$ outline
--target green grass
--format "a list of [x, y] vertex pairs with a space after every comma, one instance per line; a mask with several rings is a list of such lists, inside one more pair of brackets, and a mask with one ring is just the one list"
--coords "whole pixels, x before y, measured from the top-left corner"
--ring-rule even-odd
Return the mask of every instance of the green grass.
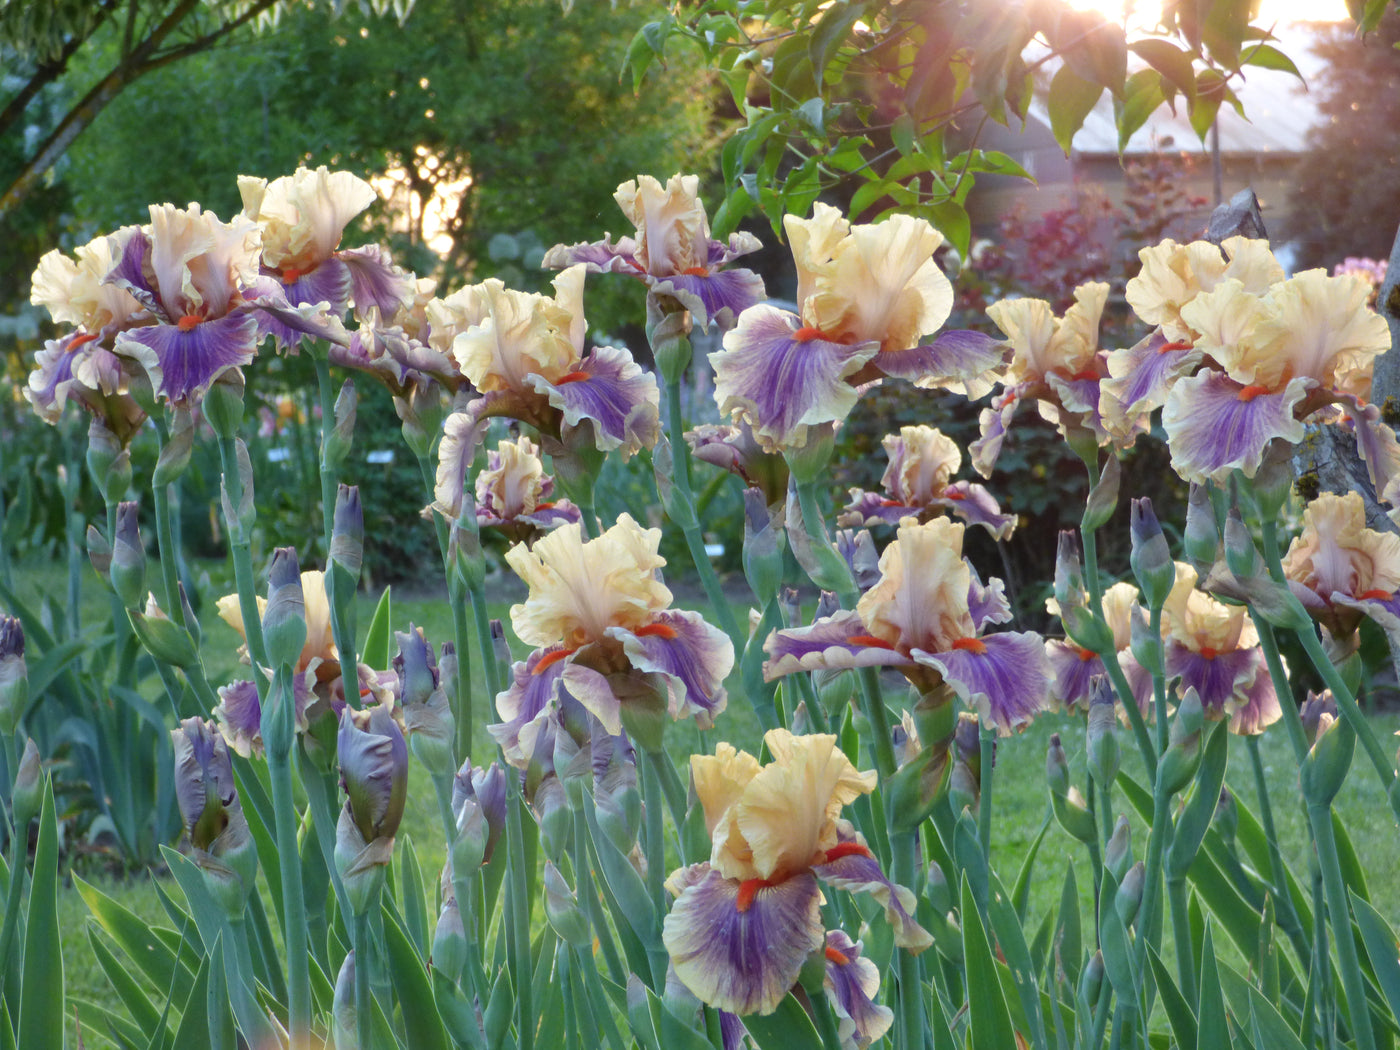
[[[1059, 732], [1070, 759], [1074, 783], [1085, 787], [1083, 717], [1048, 713], [1021, 735], [998, 742], [992, 855], [994, 866], [1009, 887], [1048, 811], [1043, 763], [1050, 734]], [[1373, 902], [1393, 925], [1400, 925], [1400, 889], [1388, 874], [1400, 869], [1400, 837], [1382, 791], [1364, 760], [1357, 761], [1337, 803], [1363, 869], [1370, 874]], [[1308, 837], [1298, 789], [1296, 767], [1281, 729], [1265, 735], [1261, 746], [1283, 854], [1304, 886], [1308, 885]], [[70, 882], [60, 893], [60, 917], [68, 993], [122, 1011], [89, 946], [87, 909]], [[433, 792], [424, 770], [412, 763], [408, 802], [400, 837], [412, 841], [425, 881], [428, 900], [433, 903], [445, 849]], [[1029, 929], [1034, 930], [1047, 910], [1057, 906], [1066, 863], [1073, 864], [1086, 905], [1092, 879], [1086, 850], [1053, 825], [1041, 849], [1031, 894]], [[213, 599], [231, 589], [220, 564], [196, 566], [206, 604], [201, 615], [205, 628], [202, 656], [215, 687], [242, 674], [236, 654], [238, 635], [213, 615]], [[692, 726], [673, 726], [668, 740], [679, 765], [691, 751], [710, 751], [720, 738], [754, 750], [759, 742], [758, 721], [732, 682], [731, 705], [711, 732], [701, 733]], [[121, 880], [79, 871], [147, 923], [170, 925], [148, 873]], [[393, 600], [393, 626], [404, 630], [410, 621], [422, 627], [430, 640], [438, 644], [451, 638], [451, 612], [444, 598], [418, 592], [409, 600]], [[45, 595], [62, 596], [65, 586], [62, 566], [40, 566], [20, 573], [19, 598], [37, 606]], [[1227, 785], [1242, 805], [1258, 812], [1254, 783], [1243, 741], [1232, 740]], [[481, 760], [495, 752], [484, 726], [495, 717], [476, 667], [474, 753]], [[110, 609], [89, 570], [83, 591], [82, 618], [85, 629], [98, 633]], [[490, 616], [508, 621], [509, 605], [524, 595], [517, 581], [502, 579], [490, 583]], [[1118, 793], [1114, 811], [1130, 813], [1136, 859], [1142, 859], [1146, 844], [1145, 827]], [[1121, 731], [1125, 773], [1141, 781], [1141, 764], [1130, 733]], [[367, 631], [377, 596], [362, 595], [357, 608], [359, 634]], [[1376, 729], [1387, 738], [1400, 724], [1395, 715], [1377, 716]], [[84, 1031], [90, 1049], [109, 1045], [98, 1032]], [[178, 898], [178, 890], [168, 878], [161, 886]], [[1221, 956], [1243, 965], [1227, 945]], [[147, 988], [157, 1002], [162, 990]], [[517, 656], [525, 650], [511, 637]], [[70, 1027], [70, 1045], [78, 1045]]]

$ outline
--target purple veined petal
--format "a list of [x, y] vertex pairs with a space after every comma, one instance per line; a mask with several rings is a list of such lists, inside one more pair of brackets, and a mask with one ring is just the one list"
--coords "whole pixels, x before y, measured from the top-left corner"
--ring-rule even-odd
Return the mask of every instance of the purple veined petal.
[[218, 693], [220, 702], [213, 712], [225, 740], [242, 757], [262, 756], [263, 750], [261, 734], [261, 706], [255, 684], [250, 680], [240, 680], [219, 688]]
[[713, 868], [682, 891], [663, 923], [663, 941], [681, 982], [705, 1003], [741, 1016], [752, 1013], [769, 1014], [777, 1008], [796, 980], [808, 955], [823, 946], [820, 906], [821, 895], [815, 876], [805, 871], [774, 885], [726, 879]]
[[1257, 735], [1282, 717], [1279, 701], [1261, 648], [1256, 646], [1247, 651], [1254, 655], [1258, 669], [1252, 684], [1247, 687], [1237, 699], [1233, 709], [1230, 713], [1229, 731], [1238, 735]]
[[863, 1050], [886, 1033], [893, 1025], [893, 1010], [874, 1002], [881, 983], [880, 971], [872, 961], [861, 956], [861, 942], [854, 942], [842, 930], [827, 931], [825, 953], [826, 963], [823, 984], [824, 992], [838, 1019], [838, 1037], [846, 1050]]
[[838, 834], [838, 845], [826, 853], [827, 860], [811, 869], [822, 880], [835, 888], [870, 894], [883, 908], [893, 933], [895, 944], [914, 953], [921, 952], [933, 944], [932, 935], [918, 925], [913, 916], [917, 904], [912, 890], [889, 881], [866, 845], [853, 832], [845, 836]]
[[871, 636], [860, 617], [853, 610], [840, 610], [834, 615], [820, 620], [808, 627], [775, 631], [764, 643], [764, 650], [769, 656], [763, 667], [765, 681], [801, 671], [821, 669], [841, 669], [857, 667], [912, 667], [915, 661]]
[[1046, 653], [1052, 674], [1051, 694], [1054, 701], [1067, 709], [1078, 709], [1087, 711], [1091, 695], [1090, 688], [1093, 677], [1107, 673], [1102, 660], [1095, 654], [1066, 640], [1050, 639], [1046, 641]]
[[615, 347], [599, 346], [580, 363], [577, 369], [553, 383], [535, 373], [526, 378], [531, 386], [562, 412], [565, 427], [578, 427], [585, 419], [592, 420], [600, 451], [619, 449], [624, 459], [641, 449], [654, 447], [659, 435], [659, 391], [654, 377], [637, 365], [627, 350]]
[[749, 1045], [753, 1045], [751, 1037], [741, 1019], [736, 1014], [722, 1010], [718, 1011], [720, 1024], [722, 1044], [722, 1050], [742, 1050], [745, 1044], [745, 1040], [749, 1039]]
[[1251, 687], [1262, 666], [1257, 659], [1257, 647], [1207, 655], [1193, 650], [1175, 641], [1168, 641], [1166, 649], [1165, 668], [1168, 679], [1179, 677], [1181, 694], [1188, 688], [1195, 688], [1208, 717], [1219, 719], [1228, 714], [1238, 697]]
[[930, 500], [930, 505], [944, 508], [952, 514], [970, 524], [984, 527], [997, 539], [1008, 539], [1015, 529], [1018, 519], [1015, 514], [1003, 514], [998, 503], [985, 486], [964, 481], [957, 481], [946, 486], [941, 495]]
[[879, 567], [879, 556], [872, 536], [868, 530], [839, 529], [834, 536], [835, 547], [844, 560], [859, 590], [865, 591], [879, 581], [881, 574]]
[[873, 364], [888, 377], [907, 380], [924, 389], [944, 389], [963, 394], [970, 400], [979, 400], [993, 389], [1009, 357], [1006, 343], [980, 332], [968, 330], [949, 330], [940, 334], [930, 343], [903, 350], [884, 350], [874, 357]]
[[968, 448], [971, 463], [978, 474], [985, 478], [990, 477], [993, 470], [1010, 423], [1021, 403], [1022, 387], [1014, 387], [1007, 389], [992, 407], [983, 408], [979, 416], [980, 436]]
[[176, 403], [199, 400], [217, 378], [226, 371], [251, 363], [256, 351], [257, 324], [251, 313], [237, 312], [224, 317], [205, 321], [186, 330], [177, 325], [153, 325], [125, 331], [117, 335], [116, 352], [137, 362], [146, 372], [157, 393]]
[[656, 292], [674, 296], [694, 317], [702, 329], [708, 330], [710, 324], [715, 323], [724, 328], [730, 328], [743, 311], [767, 298], [763, 280], [755, 273], [742, 267], [726, 270], [708, 270], [702, 273], [685, 273], [654, 279], [652, 286]]
[[[1118, 661], [1140, 712], [1148, 724], [1154, 724], [1156, 719], [1154, 685], [1152, 673], [1137, 661], [1128, 650], [1118, 653]], [[1125, 725], [1129, 724], [1129, 717], [1122, 705], [1122, 698], [1117, 696], [1119, 720]]]
[[1360, 611], [1374, 621], [1387, 636], [1393, 651], [1400, 651], [1400, 597], [1395, 594], [1386, 597], [1376, 594], [1370, 597], [1354, 597], [1335, 591], [1330, 597], [1333, 604]]
[[582, 242], [571, 246], [555, 245], [545, 255], [540, 265], [547, 269], [564, 269], [579, 263], [585, 264], [589, 272], [600, 273], [608, 272], [626, 274], [640, 279], [644, 277], [644, 269], [636, 259], [638, 245], [632, 236], [624, 236], [614, 243], [608, 234], [600, 242]]
[[980, 632], [989, 624], [998, 624], [1008, 622], [1014, 617], [1005, 593], [1003, 580], [992, 578], [984, 585], [975, 567], [969, 561], [964, 559], [969, 571], [970, 577], [968, 596], [968, 610], [976, 631]]
[[187, 830], [192, 836], [212, 798], [226, 807], [233, 805], [237, 797], [231, 762], [225, 743], [213, 722], [197, 718], [184, 719], [170, 734], [174, 752], [175, 775], [174, 780], [176, 799]]
[[609, 627], [606, 634], [621, 641], [629, 662], [639, 670], [659, 673], [666, 677], [671, 717], [677, 720], [692, 716], [702, 729], [712, 728], [714, 717], [724, 710], [727, 699], [722, 683], [734, 666], [734, 647], [723, 631], [707, 623], [698, 612], [671, 610], [654, 614], [649, 623], [632, 632], [618, 627]]
[[460, 517], [463, 497], [468, 485], [468, 476], [478, 448], [483, 440], [493, 401], [504, 400], [502, 393], [490, 393], [474, 399], [461, 410], [453, 412], [445, 421], [443, 435], [437, 450], [438, 461], [435, 476], [433, 508], [450, 522]]
[[1373, 404], [1362, 404], [1352, 395], [1338, 392], [1336, 396], [1352, 426], [1356, 438], [1357, 448], [1380, 500], [1393, 506], [1400, 505], [1400, 445], [1394, 429], [1381, 418], [1380, 408]]
[[1266, 446], [1275, 437], [1294, 444], [1303, 438], [1303, 426], [1294, 416], [1294, 408], [1301, 402], [1313, 381], [1302, 377], [1291, 380], [1283, 391], [1257, 393], [1215, 370], [1206, 370], [1178, 380], [1172, 388], [1161, 416], [1167, 435], [1174, 469], [1184, 480], [1202, 482], [1208, 479], [1223, 483], [1234, 469], [1239, 469], [1248, 477], [1253, 477], [1259, 466]]
[[1127, 440], [1135, 432], [1138, 418], [1165, 404], [1171, 385], [1179, 378], [1193, 371], [1205, 355], [1186, 344], [1170, 342], [1159, 327], [1132, 347], [1110, 352], [1106, 358], [1110, 377], [1101, 380], [1100, 406], [1105, 426], [1117, 441]]
[[352, 292], [352, 280], [350, 267], [339, 258], [331, 257], [314, 268], [303, 273], [288, 271], [279, 275], [269, 275], [281, 286], [284, 299], [292, 306], [313, 305], [326, 302], [332, 312], [340, 316], [344, 313]]
[[103, 282], [116, 284], [130, 292], [132, 296], [158, 318], [173, 320], [168, 318], [157, 292], [146, 275], [145, 266], [151, 250], [150, 238], [140, 226], [128, 226], [110, 236], [121, 241], [120, 252], [117, 263], [107, 275]]
[[595, 670], [570, 660], [564, 663], [560, 681], [563, 687], [574, 700], [597, 719], [609, 734], [615, 736], [622, 733], [621, 716], [621, 703], [607, 677]]
[[710, 355], [715, 371], [716, 396], [721, 413], [750, 424], [758, 441], [767, 449], [804, 444], [808, 426], [844, 420], [858, 398], [858, 390], [846, 381], [879, 351], [874, 341], [849, 346], [812, 337], [796, 315], [762, 303], [747, 310], [723, 340], [724, 350]]
[[[1039, 403], [1042, 416], [1058, 426], [1061, 412], [1077, 417], [1080, 424], [1092, 430], [1102, 442], [1108, 435], [1101, 418], [1099, 409], [1100, 393], [1100, 377], [1065, 378], [1051, 372], [1046, 377], [1047, 384], [1059, 399], [1059, 406], [1049, 406], [1043, 401]], [[1047, 407], [1053, 409], [1049, 415], [1046, 411]]]
[[563, 524], [576, 523], [582, 519], [580, 509], [567, 499], [561, 499], [536, 506], [534, 513], [519, 516], [516, 520], [531, 523], [542, 529], [551, 529]]
[[843, 527], [856, 527], [876, 525], [896, 525], [906, 518], [919, 518], [923, 509], [884, 498], [878, 493], [851, 489], [852, 500], [838, 516], [837, 523]]
[[487, 730], [500, 746], [508, 762], [522, 769], [530, 758], [521, 747], [520, 738], [521, 729], [536, 718], [556, 695], [564, 667], [564, 660], [571, 653], [561, 645], [533, 651], [526, 661], [512, 665], [512, 683], [495, 698], [496, 711], [502, 722], [486, 726]]
[[706, 265], [712, 269], [726, 264], [738, 257], [755, 252], [762, 248], [762, 242], [752, 234], [741, 230], [731, 234], [727, 243], [712, 239], [708, 241]]
[[249, 308], [258, 321], [258, 343], [270, 335], [279, 347], [295, 354], [305, 337], [327, 340], [333, 347], [347, 345], [352, 337], [341, 321], [337, 307], [327, 305], [324, 301], [294, 303], [285, 296], [286, 289], [276, 277], [264, 275], [255, 279], [244, 291]]
[[353, 249], [337, 252], [335, 258], [348, 268], [351, 282], [351, 296], [357, 317], [363, 320], [369, 308], [374, 306], [382, 318], [393, 318], [401, 308], [413, 304], [416, 293], [416, 283], [414, 277], [395, 264], [389, 251], [381, 246], [372, 244]]
[[984, 725], [992, 725], [1003, 737], [1027, 726], [1048, 703], [1051, 675], [1043, 639], [1033, 632], [1008, 632], [967, 640], [967, 646], [936, 654], [914, 649], [912, 655], [918, 662], [938, 669], [965, 704], [977, 710]]

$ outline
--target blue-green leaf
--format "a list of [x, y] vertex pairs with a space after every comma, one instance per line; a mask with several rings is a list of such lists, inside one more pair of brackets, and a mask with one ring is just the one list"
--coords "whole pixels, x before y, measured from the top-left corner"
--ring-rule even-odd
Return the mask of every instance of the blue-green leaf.
[[378, 602], [370, 624], [364, 645], [362, 660], [367, 665], [378, 670], [388, 669], [390, 662], [392, 635], [391, 626], [391, 587], [386, 587]]
[[1148, 959], [1172, 1033], [1179, 1048], [1190, 1048], [1197, 1046], [1197, 1027], [1195, 1015], [1154, 948], [1149, 944], [1147, 948]]
[[774, 1012], [766, 1016], [754, 1015], [745, 1016], [743, 1023], [761, 1050], [805, 1050], [818, 1046], [821, 1042], [809, 1017], [793, 995], [788, 994]]
[[1213, 930], [1208, 922], [1204, 934], [1201, 962], [1197, 1049], [1202, 1050], [1215, 1050], [1230, 1046], [1230, 1035], [1222, 989], [1220, 972], [1213, 944]]
[[384, 910], [384, 935], [389, 971], [397, 998], [401, 1006], [407, 1044], [415, 1050], [450, 1050], [450, 1044], [437, 1007], [424, 965], [403, 927], [398, 923], [389, 909]]
[[51, 779], [46, 777], [27, 917], [17, 1043], [27, 1050], [63, 1050], [64, 1001], [63, 964], [57, 909], [57, 862], [58, 858], [57, 825]]
[[1015, 1045], [1015, 1036], [996, 966], [973, 895], [969, 879], [964, 875], [961, 885], [961, 904], [960, 915], [963, 931], [964, 959], [967, 986], [971, 991], [968, 1004], [970, 1019], [970, 1050], [1004, 1050]]

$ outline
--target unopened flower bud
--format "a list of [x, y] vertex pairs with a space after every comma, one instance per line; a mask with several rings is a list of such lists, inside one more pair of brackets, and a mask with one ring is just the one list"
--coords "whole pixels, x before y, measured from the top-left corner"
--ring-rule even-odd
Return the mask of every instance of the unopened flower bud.
[[692, 357], [692, 349], [689, 337], [693, 324], [690, 312], [673, 296], [650, 290], [646, 299], [646, 334], [659, 372], [667, 384], [681, 383], [686, 368]]
[[331, 1022], [334, 1050], [360, 1050], [357, 1031], [357, 1018], [355, 1004], [356, 962], [355, 950], [351, 950], [345, 957], [336, 979], [334, 987]]
[[1144, 889], [1145, 877], [1145, 863], [1139, 860], [1124, 876], [1117, 893], [1114, 904], [1118, 914], [1125, 926], [1130, 926], [1138, 913]]
[[1231, 507], [1227, 516], [1224, 547], [1226, 562], [1232, 573], [1241, 580], [1247, 580], [1259, 574], [1259, 558], [1251, 535], [1237, 507]]
[[1300, 766], [1300, 781], [1303, 795], [1309, 806], [1329, 807], [1339, 791], [1351, 766], [1355, 748], [1356, 734], [1347, 721], [1332, 719], [1324, 713], [1319, 722], [1318, 736]]
[[193, 849], [193, 858], [201, 870], [207, 890], [229, 917], [241, 917], [249, 895], [254, 890], [257, 867], [256, 849], [235, 788], [231, 761], [225, 741], [214, 723], [190, 717], [171, 733], [175, 765], [175, 793], [185, 828]]
[[360, 715], [366, 727], [361, 729], [354, 714], [348, 708], [342, 711], [337, 744], [342, 786], [348, 796], [347, 805], [355, 825], [367, 842], [380, 838], [393, 839], [402, 818], [406, 799], [408, 767], [407, 748], [400, 728], [387, 708], [376, 705], [366, 716]]
[[575, 947], [591, 946], [592, 936], [589, 924], [578, 907], [575, 893], [565, 881], [563, 876], [551, 861], [546, 860], [543, 880], [545, 895], [545, 909], [547, 921], [560, 939]]
[[955, 761], [951, 768], [948, 788], [950, 804], [954, 813], [961, 813], [965, 810], [970, 810], [975, 816], [980, 800], [980, 785], [970, 768], [962, 761]]
[[1161, 634], [1152, 632], [1149, 618], [1141, 606], [1134, 604], [1130, 612], [1130, 650], [1135, 660], [1144, 668], [1150, 670], [1162, 667], [1164, 655]]
[[1104, 856], [1105, 867], [1120, 881], [1132, 863], [1131, 828], [1128, 819], [1125, 815], [1119, 815], [1114, 830], [1105, 847]]
[[1099, 675], [1091, 682], [1091, 694], [1087, 725], [1087, 751], [1089, 772], [1099, 786], [1104, 789], [1108, 789], [1116, 777], [1121, 764], [1121, 752], [1117, 736], [1116, 705], [1112, 687], [1106, 675]]
[[1150, 608], [1160, 608], [1175, 583], [1175, 569], [1168, 545], [1149, 498], [1132, 500], [1131, 511], [1131, 544], [1130, 563], [1145, 601]]
[[537, 817], [546, 856], [550, 858], [561, 857], [568, 844], [572, 827], [572, 813], [569, 807], [567, 791], [557, 776], [546, 776], [537, 787], [532, 800], [532, 805]]
[[1084, 604], [1085, 587], [1082, 568], [1078, 535], [1074, 530], [1063, 530], [1059, 534], [1054, 576], [1054, 597], [1062, 611], [1068, 607], [1077, 606]]
[[14, 735], [27, 706], [29, 692], [26, 666], [24, 656], [24, 633], [20, 620], [15, 617], [0, 615], [0, 735]]
[[1102, 952], [1096, 951], [1084, 968], [1080, 976], [1079, 995], [1082, 1001], [1092, 1008], [1097, 1004], [1102, 987], [1105, 971]]
[[791, 476], [799, 485], [823, 480], [834, 452], [835, 442], [835, 426], [831, 423], [808, 426], [806, 444], [800, 448], [784, 448], [783, 454], [789, 468]]
[[86, 532], [87, 549], [89, 556], [90, 562], [94, 570], [102, 579], [110, 584], [110, 569], [112, 557], [112, 549], [106, 537], [93, 525], [89, 525]]
[[245, 379], [240, 369], [229, 369], [222, 373], [206, 393], [202, 406], [204, 417], [219, 438], [231, 438], [236, 436], [244, 414], [244, 401]]
[[1121, 466], [1116, 455], [1110, 453], [1101, 475], [1089, 494], [1081, 521], [1081, 528], [1085, 531], [1095, 531], [1107, 523], [1117, 506], [1121, 473]]
[[1204, 714], [1198, 693], [1193, 687], [1188, 689], [1177, 710], [1170, 727], [1168, 747], [1159, 764], [1157, 774], [1160, 787], [1170, 795], [1182, 790], [1195, 774], [1201, 759], [1201, 732], [1204, 722]]
[[357, 415], [357, 393], [352, 380], [347, 378], [338, 396], [334, 406], [334, 426], [323, 450], [323, 457], [330, 466], [337, 467], [343, 463], [351, 450]]
[[237, 506], [233, 505], [226, 479], [221, 479], [221, 504], [225, 520], [229, 528], [230, 540], [235, 543], [249, 538], [256, 520], [256, 509], [254, 499], [254, 475], [246, 444], [240, 439], [235, 439], [234, 448], [236, 471], [240, 489], [240, 498]]
[[1309, 693], [1300, 710], [1300, 717], [1309, 745], [1315, 742], [1320, 732], [1337, 719], [1337, 706], [1330, 690], [1324, 690], [1322, 694]]
[[1275, 438], [1267, 444], [1260, 465], [1253, 480], [1253, 487], [1262, 520], [1276, 520], [1289, 498], [1294, 480], [1293, 458], [1294, 446], [1286, 440]]
[[1050, 788], [1052, 809], [1057, 821], [1072, 836], [1086, 843], [1093, 841], [1097, 834], [1094, 816], [1088, 810], [1078, 790], [1070, 785], [1067, 764], [1064, 751], [1058, 734], [1052, 734], [1047, 753], [1047, 780]]
[[444, 900], [434, 932], [431, 953], [431, 964], [434, 970], [441, 973], [454, 983], [458, 980], [468, 955], [468, 946], [458, 903], [454, 897], [449, 897]]
[[1047, 750], [1046, 769], [1046, 776], [1051, 795], [1064, 798], [1069, 789], [1069, 774], [1066, 756], [1059, 733], [1052, 733]]
[[363, 512], [358, 487], [339, 484], [334, 513], [333, 533], [329, 550], [330, 564], [342, 567], [354, 580], [358, 581], [362, 563], [364, 532]]
[[159, 606], [152, 595], [148, 595], [145, 610], [129, 609], [128, 615], [135, 633], [149, 653], [158, 660], [176, 667], [186, 668], [194, 664], [198, 658], [198, 649], [193, 637], [188, 630], [172, 621]]
[[109, 576], [113, 589], [126, 609], [139, 608], [145, 595], [146, 557], [144, 546], [138, 527], [139, 508], [137, 502], [129, 501], [118, 504], [116, 515], [116, 526], [109, 570]]
[[90, 475], [95, 485], [107, 503], [121, 499], [130, 485], [131, 469], [129, 452], [123, 448], [121, 441], [98, 417], [94, 417], [89, 425], [88, 444], [86, 460]]
[[783, 503], [770, 508], [762, 489], [748, 488], [744, 492], [745, 510], [745, 521], [742, 557], [745, 576], [754, 594], [762, 601], [778, 591], [783, 579], [785, 539], [782, 525]]
[[[488, 766], [474, 769], [469, 759], [464, 761], [454, 779], [452, 803], [454, 815], [459, 814], [463, 805], [469, 800], [478, 805], [485, 823], [486, 833], [481, 863], [489, 862], [505, 825], [507, 801], [506, 769], [497, 761]], [[462, 818], [458, 815], [458, 827]]]
[[306, 613], [299, 566], [295, 548], [282, 546], [274, 552], [268, 579], [268, 601], [264, 612], [262, 625], [267, 655], [274, 668], [284, 664], [294, 666], [298, 660], [306, 641], [307, 634]]
[[436, 381], [416, 382], [405, 397], [394, 397], [394, 404], [402, 423], [402, 431], [406, 442], [417, 457], [421, 459], [429, 454], [433, 440], [441, 432], [444, 413], [442, 388]]
[[22, 844], [26, 841], [24, 833], [32, 819], [39, 813], [43, 798], [42, 781], [42, 768], [37, 748], [32, 737], [27, 739], [12, 788], [11, 802], [15, 829]]
[[1197, 570], [1202, 579], [1207, 576], [1216, 559], [1219, 538], [1213, 506], [1209, 494], [1203, 485], [1193, 483], [1190, 488], [1187, 514], [1183, 537], [1183, 549], [1187, 559]]
[[187, 407], [174, 410], [168, 438], [161, 447], [152, 479], [152, 487], [159, 488], [172, 484], [184, 474], [192, 457], [194, 432], [193, 416]]
[[451, 776], [456, 766], [454, 756], [455, 721], [447, 695], [441, 686], [441, 678], [432, 647], [423, 636], [422, 631], [411, 624], [408, 632], [394, 632], [400, 650], [393, 660], [393, 668], [399, 684], [402, 715], [406, 733], [415, 754], [433, 776]]
[[480, 533], [474, 496], [469, 492], [463, 492], [462, 510], [458, 519], [451, 524], [449, 531], [450, 583], [462, 593], [470, 592], [483, 586], [485, 578], [485, 560], [480, 543]]

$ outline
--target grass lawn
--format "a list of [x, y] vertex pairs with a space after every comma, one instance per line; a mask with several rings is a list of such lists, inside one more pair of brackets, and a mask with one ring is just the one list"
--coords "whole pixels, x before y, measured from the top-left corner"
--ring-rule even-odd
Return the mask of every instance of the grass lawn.
[[[993, 864], [1009, 887], [1049, 811], [1043, 763], [1050, 734], [1060, 732], [1076, 784], [1085, 787], [1083, 717], [1048, 713], [1024, 733], [999, 743], [994, 794]], [[1371, 875], [1372, 900], [1393, 925], [1400, 925], [1400, 891], [1390, 874], [1400, 869], [1400, 838], [1377, 780], [1359, 752], [1350, 779], [1336, 802], [1363, 869]], [[1308, 885], [1307, 837], [1293, 758], [1281, 728], [1265, 735], [1262, 751], [1283, 853], [1304, 887]], [[87, 921], [87, 908], [69, 880], [59, 898], [68, 993], [121, 1011], [88, 943], [96, 925]], [[432, 788], [417, 762], [412, 763], [408, 804], [400, 836], [412, 841], [432, 902], [444, 850]], [[1086, 850], [1053, 826], [1041, 850], [1031, 901], [1030, 930], [1034, 930], [1047, 910], [1057, 906], [1066, 863], [1074, 863], [1082, 894], [1093, 885]], [[206, 575], [203, 654], [210, 680], [216, 687], [240, 675], [236, 652], [238, 636], [212, 614], [212, 600], [229, 590], [222, 564], [198, 566], [196, 577]], [[677, 760], [696, 749], [710, 750], [722, 738], [753, 749], [758, 743], [758, 722], [732, 680], [731, 704], [713, 731], [702, 734], [691, 726], [673, 727], [669, 739]], [[79, 873], [152, 925], [170, 925], [147, 872], [123, 880], [82, 869]], [[419, 593], [401, 597], [394, 593], [393, 627], [405, 630], [410, 620], [423, 628], [431, 642], [439, 643], [451, 637], [451, 615], [445, 598]], [[34, 605], [45, 595], [62, 596], [66, 584], [60, 565], [24, 570], [19, 581], [19, 598]], [[1232, 739], [1227, 784], [1241, 804], [1257, 812], [1256, 791], [1244, 742]], [[100, 631], [108, 608], [94, 577], [86, 570], [82, 609], [85, 629]], [[517, 580], [503, 579], [488, 583], [491, 616], [509, 622], [508, 607], [524, 595]], [[495, 717], [478, 679], [473, 753], [480, 758], [495, 750], [483, 726]], [[1129, 731], [1120, 731], [1125, 773], [1141, 781], [1141, 763]], [[361, 595], [358, 613], [360, 635], [367, 631], [377, 596]], [[1135, 857], [1143, 858], [1146, 842], [1143, 822], [1133, 817]], [[1400, 726], [1400, 719], [1388, 714], [1375, 717], [1377, 728], [1386, 738]], [[89, 1048], [109, 1045], [89, 1031], [84, 1037]], [[1128, 810], [1120, 794], [1115, 797], [1115, 812]], [[178, 896], [178, 889], [168, 879], [161, 885]], [[511, 637], [517, 657], [526, 650]], [[701, 602], [678, 602], [702, 608]], [[78, 1045], [70, 1029], [70, 1045]]]

